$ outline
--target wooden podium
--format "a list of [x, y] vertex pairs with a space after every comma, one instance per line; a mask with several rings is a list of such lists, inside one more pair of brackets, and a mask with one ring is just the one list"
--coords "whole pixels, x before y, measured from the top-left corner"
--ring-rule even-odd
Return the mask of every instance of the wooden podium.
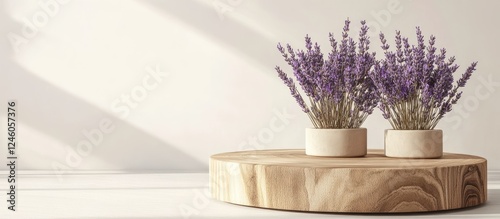
[[257, 150], [225, 153], [213, 155], [210, 159], [210, 187], [213, 198], [226, 202], [248, 206], [275, 209], [299, 211], [357, 213], [425, 212], [464, 208], [485, 203], [487, 199], [487, 168], [486, 159], [477, 156], [446, 153], [439, 159], [401, 159], [384, 157], [382, 150], [369, 150], [365, 157], [357, 158], [335, 158], [306, 156], [304, 150]]

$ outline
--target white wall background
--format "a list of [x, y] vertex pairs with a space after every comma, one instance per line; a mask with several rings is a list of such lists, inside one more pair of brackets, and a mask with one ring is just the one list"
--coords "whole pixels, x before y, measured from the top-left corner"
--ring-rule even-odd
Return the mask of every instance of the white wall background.
[[[29, 1], [2, 0], [0, 4], [0, 90], [2, 163], [6, 156], [6, 102], [11, 99], [18, 100], [19, 122], [18, 142], [19, 168], [26, 170], [51, 170], [55, 167], [65, 170], [125, 170], [206, 171], [210, 154], [244, 149], [303, 148], [304, 128], [311, 125], [273, 70], [276, 64], [288, 69], [275, 47], [278, 42], [288, 42], [297, 47], [302, 47], [304, 34], [309, 34], [328, 51], [328, 31], [339, 35], [346, 17], [352, 19], [356, 32], [360, 19], [366, 19], [374, 30], [383, 30], [391, 40], [395, 29], [414, 40], [414, 27], [420, 25], [425, 35], [436, 34], [438, 47], [447, 47], [449, 55], [456, 55], [460, 67], [457, 78], [472, 61], [479, 61], [478, 69], [470, 81], [459, 104], [438, 126], [445, 131], [445, 151], [479, 155], [488, 158], [490, 169], [500, 169], [498, 146], [500, 139], [500, 76], [498, 72], [498, 57], [500, 32], [497, 27], [500, 16], [497, 12], [499, 1], [431, 1], [379, 0], [375, 1], [233, 0], [212, 0], [80, 1], [33, 0]], [[369, 129], [369, 148], [383, 148], [383, 130], [390, 127], [377, 110], [363, 125]], [[150, 77], [157, 67], [166, 74], [157, 81]], [[377, 35], [373, 34], [372, 46], [381, 56]], [[90, 131], [94, 142], [90, 149], [82, 146], [90, 145], [84, 133]], [[108, 132], [99, 134], [95, 130], [104, 122]], [[132, 95], [131, 103], [125, 103], [124, 95]], [[146, 91], [143, 84], [144, 80], [152, 86]]]

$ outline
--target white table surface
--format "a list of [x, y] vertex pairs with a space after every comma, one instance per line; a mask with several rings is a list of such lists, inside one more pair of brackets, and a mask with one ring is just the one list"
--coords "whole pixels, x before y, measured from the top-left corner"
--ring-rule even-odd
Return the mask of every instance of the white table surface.
[[[0, 218], [124, 218], [215, 218], [219, 219], [230, 218], [284, 218], [288, 219], [299, 218], [355, 218], [378, 217], [385, 218], [389, 215], [333, 214], [294, 212], [245, 207], [213, 200], [208, 195], [208, 173], [151, 173], [103, 172], [82, 172], [67, 174], [59, 178], [48, 172], [24, 172], [18, 176], [17, 212], [7, 211], [6, 200], [7, 186], [6, 171], [0, 173], [0, 183], [1, 201]], [[435, 213], [392, 215], [392, 218], [405, 218], [409, 217], [432, 218], [500, 218], [500, 174], [494, 173], [489, 173], [488, 194], [488, 203], [482, 206], [463, 210], [448, 211]]]

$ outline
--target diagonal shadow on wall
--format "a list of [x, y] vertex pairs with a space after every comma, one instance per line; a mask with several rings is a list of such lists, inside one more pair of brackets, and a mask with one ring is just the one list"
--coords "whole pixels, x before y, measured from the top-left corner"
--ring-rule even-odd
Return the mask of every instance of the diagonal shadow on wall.
[[[20, 125], [27, 125], [46, 135], [58, 140], [65, 145], [75, 148], [79, 140], [85, 139], [80, 130], [98, 128], [98, 122], [103, 118], [109, 118], [116, 126], [115, 132], [105, 135], [101, 146], [94, 149], [89, 157], [97, 158], [117, 170], [153, 170], [175, 172], [192, 171], [206, 171], [208, 167], [191, 156], [138, 128], [126, 121], [122, 121], [116, 116], [106, 112], [78, 97], [63, 90], [28, 71], [17, 63], [13, 58], [15, 54], [6, 34], [14, 30], [18, 33], [23, 24], [13, 20], [5, 10], [5, 1], [0, 1], [0, 68], [1, 74], [0, 85], [2, 101], [14, 98], [19, 102], [20, 120]], [[24, 147], [31, 148], [38, 150], [29, 150], [29, 153], [36, 153], [41, 150], [53, 150], [54, 146], [46, 145], [24, 145]], [[23, 169], [39, 169], [39, 164], [24, 161]], [[31, 138], [20, 131], [19, 141]], [[38, 156], [38, 154], [26, 154], [26, 149], [23, 157]], [[64, 158], [59, 158], [64, 165]], [[84, 157], [82, 165], [86, 162]], [[47, 160], [48, 163], [55, 160]]]
[[[231, 13], [239, 13], [236, 11], [233, 12], [217, 11], [225, 9], [217, 9], [212, 4], [217, 1], [212, 1], [207, 5], [191, 0], [186, 1], [168, 0], [150, 0], [146, 1], [136, 1], [166, 14], [175, 16], [180, 21], [201, 31], [204, 35], [217, 42], [241, 54], [255, 63], [265, 65], [270, 70], [265, 72], [274, 74], [274, 67], [276, 63], [273, 62], [273, 58], [279, 57], [279, 53], [276, 49], [277, 42], [273, 41], [257, 31], [231, 18]], [[225, 19], [221, 20], [217, 13], [224, 13]], [[219, 1], [224, 3], [227, 1]]]

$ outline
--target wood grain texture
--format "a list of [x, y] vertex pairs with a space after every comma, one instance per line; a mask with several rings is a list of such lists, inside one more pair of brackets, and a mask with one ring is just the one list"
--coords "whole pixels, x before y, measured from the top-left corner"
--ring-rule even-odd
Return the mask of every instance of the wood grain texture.
[[367, 156], [360, 158], [330, 158], [307, 156], [303, 150], [262, 150], [236, 152], [213, 155], [210, 159], [210, 187], [213, 198], [219, 200], [236, 204], [266, 208], [301, 211], [330, 212], [386, 213], [391, 212], [420, 212], [445, 210], [462, 208], [484, 204], [487, 199], [487, 164], [484, 158], [468, 155], [445, 153], [441, 159], [398, 159], [385, 157], [382, 150], [369, 150]]

